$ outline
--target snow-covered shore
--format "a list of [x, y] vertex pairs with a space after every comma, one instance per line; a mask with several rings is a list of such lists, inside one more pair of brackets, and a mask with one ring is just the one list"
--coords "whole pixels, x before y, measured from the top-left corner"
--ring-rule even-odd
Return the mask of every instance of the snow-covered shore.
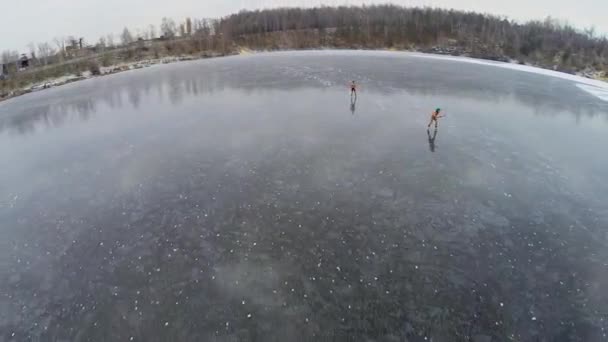
[[134, 62], [122, 63], [106, 67], [99, 67], [99, 74], [94, 74], [90, 71], [86, 71], [80, 74], [70, 74], [36, 83], [31, 84], [7, 94], [7, 96], [0, 98], [0, 102], [6, 100], [23, 95], [79, 81], [97, 77], [101, 77], [126, 71], [140, 69], [162, 64], [168, 64], [183, 61], [193, 60], [202, 58], [203, 57], [185, 56], [174, 56], [157, 59], [151, 59]]

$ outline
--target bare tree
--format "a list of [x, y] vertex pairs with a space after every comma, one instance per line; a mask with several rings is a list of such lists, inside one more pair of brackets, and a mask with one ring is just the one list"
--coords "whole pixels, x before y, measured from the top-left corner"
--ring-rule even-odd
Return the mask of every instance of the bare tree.
[[141, 30], [138, 29], [138, 37], [142, 38], [144, 40], [149, 40], [150, 38], [149, 31], [147, 29]]
[[138, 27], [135, 31], [135, 35], [133, 37], [134, 41], [145, 40], [149, 39], [148, 38], [148, 32], [147, 30], [143, 30], [139, 28]]
[[78, 39], [74, 36], [69, 36], [67, 39], [70, 47], [73, 49], [78, 49], [80, 44], [80, 40]]
[[150, 26], [149, 24], [148, 30], [150, 39], [154, 39], [157, 38], [156, 28], [155, 25], [151, 24]]
[[103, 52], [106, 48], [106, 39], [104, 37], [100, 37], [98, 43], [96, 44], [96, 48], [99, 52]]
[[42, 43], [38, 43], [38, 56], [42, 61], [44, 65], [48, 65], [48, 58], [52, 56], [55, 52], [50, 44], [46, 42]]
[[134, 41], [133, 37], [129, 30], [125, 27], [122, 33], [121, 34], [121, 41], [124, 46], [128, 45]]
[[161, 33], [164, 38], [171, 38], [175, 37], [177, 29], [176, 26], [175, 22], [171, 19], [166, 17], [162, 19], [161, 28]]
[[106, 46], [108, 48], [114, 48], [115, 46], [114, 38], [114, 34], [110, 33], [111, 34], [107, 34], [105, 38]]
[[57, 37], [53, 40], [55, 44], [55, 45], [57, 48], [60, 60], [63, 60], [65, 57], [65, 37]]
[[188, 36], [192, 34], [192, 21], [190, 17], [186, 18], [185, 28], [185, 32]]
[[213, 24], [212, 20], [208, 19], [202, 19], [201, 21], [200, 19], [199, 26], [200, 34], [204, 35], [205, 36], [209, 36], [212, 34], [212, 30]]
[[37, 56], [36, 53], [36, 45], [32, 42], [31, 41], [28, 45], [28, 48], [30, 53], [30, 57], [32, 61], [32, 65], [38, 62]]
[[8, 50], [4, 50], [1, 55], [1, 62], [4, 64], [8, 64], [15, 61], [15, 59], [13, 59], [13, 51]]

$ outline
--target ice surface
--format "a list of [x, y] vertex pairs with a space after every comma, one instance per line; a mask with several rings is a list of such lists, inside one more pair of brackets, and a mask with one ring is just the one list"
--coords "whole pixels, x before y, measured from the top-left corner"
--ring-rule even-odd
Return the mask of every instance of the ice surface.
[[[465, 341], [540, 340], [601, 341], [607, 328], [608, 286], [607, 181], [608, 105], [576, 81], [504, 68], [403, 53], [326, 51], [251, 55], [167, 65], [77, 83], [0, 102], [0, 341], [174, 341], [291, 340], [296, 336], [306, 340], [430, 340]], [[426, 129], [431, 111], [440, 105], [445, 111], [436, 134]], [[353, 109], [347, 82], [358, 79], [362, 87]]]

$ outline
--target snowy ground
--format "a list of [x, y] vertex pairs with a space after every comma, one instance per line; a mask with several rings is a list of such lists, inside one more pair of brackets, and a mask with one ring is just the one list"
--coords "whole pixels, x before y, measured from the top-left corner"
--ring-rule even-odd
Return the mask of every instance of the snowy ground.
[[[608, 296], [608, 225], [606, 172], [608, 157], [600, 148], [608, 145], [608, 103], [587, 92], [591, 84], [499, 67], [399, 53], [325, 51], [250, 55], [173, 64], [97, 78], [15, 98], [0, 105], [0, 341], [183, 341], [316, 340], [500, 341], [599, 341], [606, 340]], [[426, 130], [430, 112], [440, 106], [446, 115], [435, 129]], [[354, 79], [360, 84], [357, 99], [349, 95], [349, 83]]]

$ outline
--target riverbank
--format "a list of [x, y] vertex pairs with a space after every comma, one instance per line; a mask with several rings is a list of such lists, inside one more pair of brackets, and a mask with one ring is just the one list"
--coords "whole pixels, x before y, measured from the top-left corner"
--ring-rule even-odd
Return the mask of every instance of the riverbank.
[[202, 59], [222, 57], [228, 55], [218, 54], [208, 54], [204, 55], [172, 56], [154, 59], [148, 59], [137, 61], [120, 63], [106, 67], [99, 67], [98, 70], [90, 71], [86, 71], [76, 74], [68, 74], [60, 77], [49, 79], [43, 81], [30, 84], [22, 88], [4, 94], [0, 94], [0, 102], [13, 98], [27, 94], [44, 90], [88, 79], [107, 76], [127, 71], [147, 68], [156, 65], [165, 64]]

